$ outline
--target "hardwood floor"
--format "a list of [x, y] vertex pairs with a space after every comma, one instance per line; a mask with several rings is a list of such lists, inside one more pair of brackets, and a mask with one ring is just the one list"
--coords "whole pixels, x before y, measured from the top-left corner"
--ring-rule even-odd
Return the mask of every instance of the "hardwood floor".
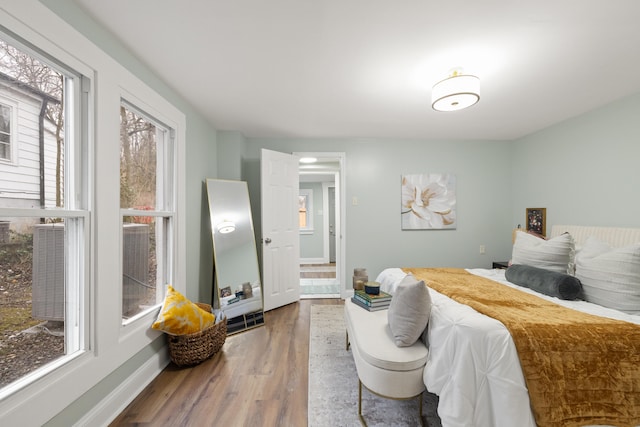
[[227, 337], [222, 350], [210, 359], [192, 368], [179, 368], [171, 364], [115, 419], [111, 426], [211, 426], [215, 425], [232, 426], [307, 426], [309, 333], [310, 307], [317, 304], [344, 304], [341, 299], [315, 299], [301, 301], [265, 313], [265, 326]]

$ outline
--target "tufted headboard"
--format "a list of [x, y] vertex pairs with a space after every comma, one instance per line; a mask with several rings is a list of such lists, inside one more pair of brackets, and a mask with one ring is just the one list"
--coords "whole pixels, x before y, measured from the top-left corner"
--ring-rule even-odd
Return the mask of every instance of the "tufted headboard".
[[612, 247], [623, 247], [640, 242], [640, 228], [597, 227], [591, 226], [565, 225], [554, 225], [552, 228], [550, 238], [560, 235], [565, 232], [569, 232], [575, 240], [577, 246], [583, 246], [589, 236], [594, 236], [607, 243]]

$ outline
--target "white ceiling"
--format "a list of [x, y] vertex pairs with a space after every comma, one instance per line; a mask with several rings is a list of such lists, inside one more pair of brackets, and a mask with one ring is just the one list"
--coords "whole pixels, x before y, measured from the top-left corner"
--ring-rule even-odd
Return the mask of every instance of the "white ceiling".
[[[475, 0], [430, 1], [426, 0], [143, 0], [74, 0], [117, 37], [147, 65], [206, 116], [217, 130], [238, 130], [248, 137], [477, 139], [508, 140], [518, 138], [640, 90], [640, 1], [636, 0]], [[481, 79], [481, 102], [466, 110], [449, 113], [433, 112], [430, 99], [432, 85], [458, 66]]]

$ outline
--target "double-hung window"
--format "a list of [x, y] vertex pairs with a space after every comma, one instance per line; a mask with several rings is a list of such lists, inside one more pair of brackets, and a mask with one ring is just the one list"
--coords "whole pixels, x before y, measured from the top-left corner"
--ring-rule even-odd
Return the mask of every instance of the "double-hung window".
[[0, 32], [0, 276], [0, 399], [64, 363], [87, 348], [87, 302], [89, 298], [89, 239], [90, 233], [89, 162], [86, 121], [90, 80], [79, 73], [14, 37]]
[[15, 126], [16, 118], [15, 120], [16, 106], [5, 98], [0, 97], [0, 161], [12, 161], [12, 149], [15, 144], [14, 139], [15, 132], [11, 130]]
[[122, 315], [124, 324], [131, 322], [150, 308], [162, 301], [167, 284], [174, 282], [174, 259], [173, 242], [176, 206], [175, 197], [175, 130], [144, 111], [129, 100], [123, 99], [120, 106], [120, 200], [122, 231]]

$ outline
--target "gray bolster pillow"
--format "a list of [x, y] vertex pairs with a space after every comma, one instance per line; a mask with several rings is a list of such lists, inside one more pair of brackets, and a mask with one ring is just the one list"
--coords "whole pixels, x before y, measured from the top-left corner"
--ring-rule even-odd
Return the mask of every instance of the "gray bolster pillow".
[[566, 300], [574, 300], [582, 297], [582, 284], [576, 277], [527, 265], [513, 264], [505, 272], [506, 279], [510, 282], [536, 291], [551, 296]]

